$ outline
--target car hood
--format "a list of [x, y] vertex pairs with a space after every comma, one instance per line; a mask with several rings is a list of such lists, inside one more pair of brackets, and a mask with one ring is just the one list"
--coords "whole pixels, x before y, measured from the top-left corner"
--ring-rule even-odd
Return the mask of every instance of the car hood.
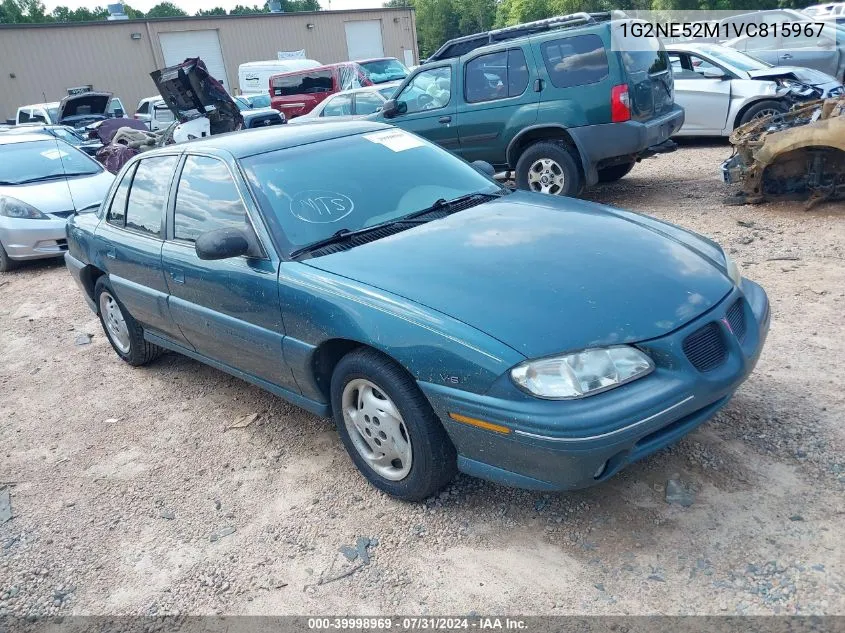
[[717, 304], [733, 287], [722, 268], [724, 261], [720, 248], [710, 241], [673, 226], [640, 215], [567, 198], [519, 192], [349, 250], [303, 261], [309, 266], [379, 288], [458, 319], [499, 340], [530, 358], [596, 346], [629, 343], [658, 337], [680, 327]]
[[781, 66], [781, 67], [747, 71], [750, 77], [754, 79], [787, 78], [792, 78], [803, 83], [814, 86], [820, 86], [831, 83], [839, 83], [834, 77], [818, 70], [800, 67]]
[[209, 74], [204, 63], [200, 58], [190, 58], [179, 64], [155, 71], [150, 74], [163, 100], [177, 119], [183, 122], [207, 115], [211, 123], [211, 134], [219, 134], [240, 129], [243, 122], [237, 105], [221, 83]]
[[59, 105], [58, 112], [58, 122], [61, 123], [70, 120], [85, 118], [98, 118], [105, 117], [112, 95], [111, 93], [99, 92], [88, 92], [75, 95], [70, 95], [62, 99]]
[[104, 199], [114, 179], [114, 175], [104, 170], [97, 174], [90, 176], [82, 176], [52, 180], [45, 182], [14, 186], [6, 186], [0, 187], [0, 195], [7, 195], [18, 199], [31, 205], [42, 212], [50, 214], [55, 213], [63, 215], [99, 202]]

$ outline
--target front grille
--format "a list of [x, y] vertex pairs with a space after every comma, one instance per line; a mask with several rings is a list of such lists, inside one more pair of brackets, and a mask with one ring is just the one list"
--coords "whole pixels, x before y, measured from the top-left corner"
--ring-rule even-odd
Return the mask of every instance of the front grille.
[[745, 313], [743, 305], [743, 300], [739, 299], [729, 308], [726, 314], [726, 317], [733, 333], [739, 341], [743, 340], [746, 334], [747, 328], [745, 318]]
[[724, 363], [727, 357], [727, 351], [721, 329], [717, 323], [711, 322], [691, 334], [684, 339], [682, 349], [693, 366], [700, 371], [704, 372], [712, 370]]

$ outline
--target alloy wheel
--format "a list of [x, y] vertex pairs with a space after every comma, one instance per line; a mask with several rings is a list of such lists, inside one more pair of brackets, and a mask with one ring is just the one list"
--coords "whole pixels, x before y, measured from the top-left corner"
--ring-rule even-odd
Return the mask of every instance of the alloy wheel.
[[99, 301], [102, 318], [107, 334], [112, 342], [118, 350], [124, 354], [129, 354], [131, 345], [128, 328], [119, 305], [114, 297], [107, 291], [101, 292]]
[[528, 183], [531, 190], [534, 191], [548, 194], [557, 195], [564, 191], [566, 182], [564, 170], [556, 161], [548, 158], [544, 158], [536, 161], [531, 165], [528, 171]]

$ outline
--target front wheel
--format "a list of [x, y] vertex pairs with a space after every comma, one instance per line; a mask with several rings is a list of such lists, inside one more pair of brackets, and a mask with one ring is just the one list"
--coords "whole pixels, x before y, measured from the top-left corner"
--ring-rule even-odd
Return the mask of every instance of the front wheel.
[[533, 144], [524, 151], [517, 162], [516, 169], [516, 184], [518, 188], [552, 195], [571, 196], [577, 196], [581, 193], [583, 186], [583, 180], [575, 158], [564, 143], [549, 141], [542, 141]]
[[17, 265], [16, 261], [11, 259], [1, 244], [0, 245], [0, 272], [7, 272], [14, 269]]
[[777, 114], [781, 114], [787, 112], [788, 108], [784, 103], [772, 100], [763, 100], [753, 105], [746, 110], [740, 120], [738, 125], [740, 126], [752, 121]]
[[99, 278], [95, 285], [95, 296], [97, 303], [100, 320], [104, 331], [115, 352], [125, 361], [131, 365], [138, 366], [145, 365], [159, 356], [163, 352], [162, 348], [148, 342], [144, 339], [142, 327], [131, 315], [117, 298], [105, 275]]
[[331, 397], [334, 419], [341, 439], [356, 466], [373, 486], [393, 496], [408, 501], [417, 501], [435, 494], [452, 479], [457, 471], [455, 449], [430, 405], [411, 377], [391, 360], [374, 350], [361, 348], [345, 356], [334, 369], [331, 382]]

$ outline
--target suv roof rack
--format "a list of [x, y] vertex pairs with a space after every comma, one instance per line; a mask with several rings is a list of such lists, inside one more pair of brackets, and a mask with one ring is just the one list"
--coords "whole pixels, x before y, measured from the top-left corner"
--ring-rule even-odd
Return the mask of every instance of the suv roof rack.
[[598, 12], [594, 13], [578, 12], [511, 26], [452, 39], [443, 44], [425, 63], [449, 58], [458, 57], [483, 46], [497, 42], [519, 38], [547, 31], [578, 27], [612, 20], [612, 12]]

